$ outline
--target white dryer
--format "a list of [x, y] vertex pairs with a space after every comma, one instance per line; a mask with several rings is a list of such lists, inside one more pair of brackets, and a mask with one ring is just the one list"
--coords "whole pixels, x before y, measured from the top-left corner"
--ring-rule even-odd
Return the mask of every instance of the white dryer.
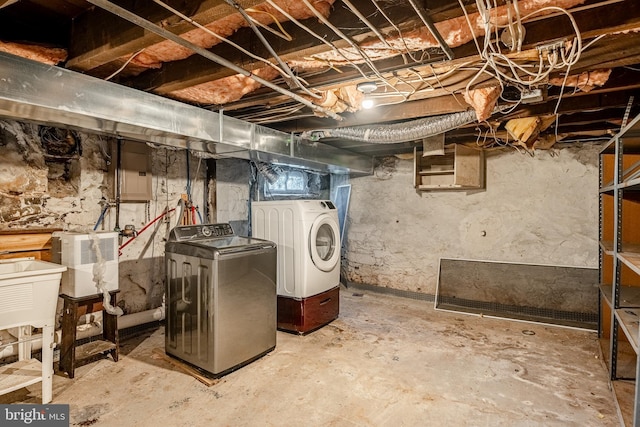
[[337, 209], [331, 201], [321, 200], [288, 200], [252, 202], [252, 236], [277, 243], [277, 261], [278, 329], [303, 334], [314, 330], [330, 322], [339, 316], [340, 242]]

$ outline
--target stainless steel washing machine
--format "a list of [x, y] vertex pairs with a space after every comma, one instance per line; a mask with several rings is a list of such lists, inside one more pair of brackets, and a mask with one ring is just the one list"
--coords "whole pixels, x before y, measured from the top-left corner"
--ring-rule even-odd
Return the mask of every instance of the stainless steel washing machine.
[[264, 355], [274, 349], [276, 344], [276, 244], [262, 239], [236, 236], [230, 224], [207, 224], [175, 227], [171, 232], [165, 247], [166, 279], [166, 310], [165, 349], [166, 353], [189, 363], [215, 376], [222, 376]]

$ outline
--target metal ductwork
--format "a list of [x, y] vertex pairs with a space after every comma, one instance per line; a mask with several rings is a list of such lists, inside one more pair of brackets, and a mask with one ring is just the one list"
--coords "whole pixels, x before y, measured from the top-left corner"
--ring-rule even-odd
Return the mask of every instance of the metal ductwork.
[[471, 110], [451, 114], [420, 119], [412, 121], [388, 125], [377, 125], [306, 131], [301, 134], [302, 138], [316, 141], [323, 138], [338, 138], [348, 140], [378, 144], [393, 144], [407, 142], [441, 134], [477, 120], [475, 110]]
[[134, 140], [203, 152], [215, 158], [230, 157], [289, 165], [340, 174], [369, 175], [374, 171], [372, 158], [323, 144], [309, 143], [296, 136], [229, 117], [224, 115], [57, 67], [50, 66], [5, 53], [0, 52], [0, 117], [66, 127]]

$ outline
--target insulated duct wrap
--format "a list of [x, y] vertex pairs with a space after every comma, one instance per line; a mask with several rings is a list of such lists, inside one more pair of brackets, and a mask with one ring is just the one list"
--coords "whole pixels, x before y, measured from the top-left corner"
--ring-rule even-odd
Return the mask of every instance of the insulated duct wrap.
[[400, 143], [422, 139], [431, 136], [438, 135], [476, 121], [476, 114], [474, 109], [462, 112], [425, 118], [413, 121], [374, 127], [366, 126], [316, 130], [303, 132], [301, 138], [315, 141], [325, 138], [334, 138], [379, 144], [387, 144]]

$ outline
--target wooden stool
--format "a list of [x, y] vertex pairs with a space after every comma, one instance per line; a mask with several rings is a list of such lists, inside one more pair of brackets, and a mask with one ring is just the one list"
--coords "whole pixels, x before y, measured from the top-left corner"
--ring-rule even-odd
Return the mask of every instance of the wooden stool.
[[[118, 362], [119, 348], [119, 342], [117, 320], [118, 315], [108, 314], [103, 306], [103, 294], [97, 294], [81, 297], [72, 297], [61, 293], [60, 297], [64, 300], [62, 323], [62, 337], [60, 351], [59, 369], [68, 374], [69, 378], [74, 378], [74, 372], [76, 367], [81, 365], [82, 361], [98, 354], [110, 353], [114, 361]], [[103, 314], [103, 329], [102, 338], [76, 347], [77, 324], [81, 315], [96, 312], [101, 310]], [[119, 290], [109, 291], [111, 305], [116, 307], [116, 296]]]

